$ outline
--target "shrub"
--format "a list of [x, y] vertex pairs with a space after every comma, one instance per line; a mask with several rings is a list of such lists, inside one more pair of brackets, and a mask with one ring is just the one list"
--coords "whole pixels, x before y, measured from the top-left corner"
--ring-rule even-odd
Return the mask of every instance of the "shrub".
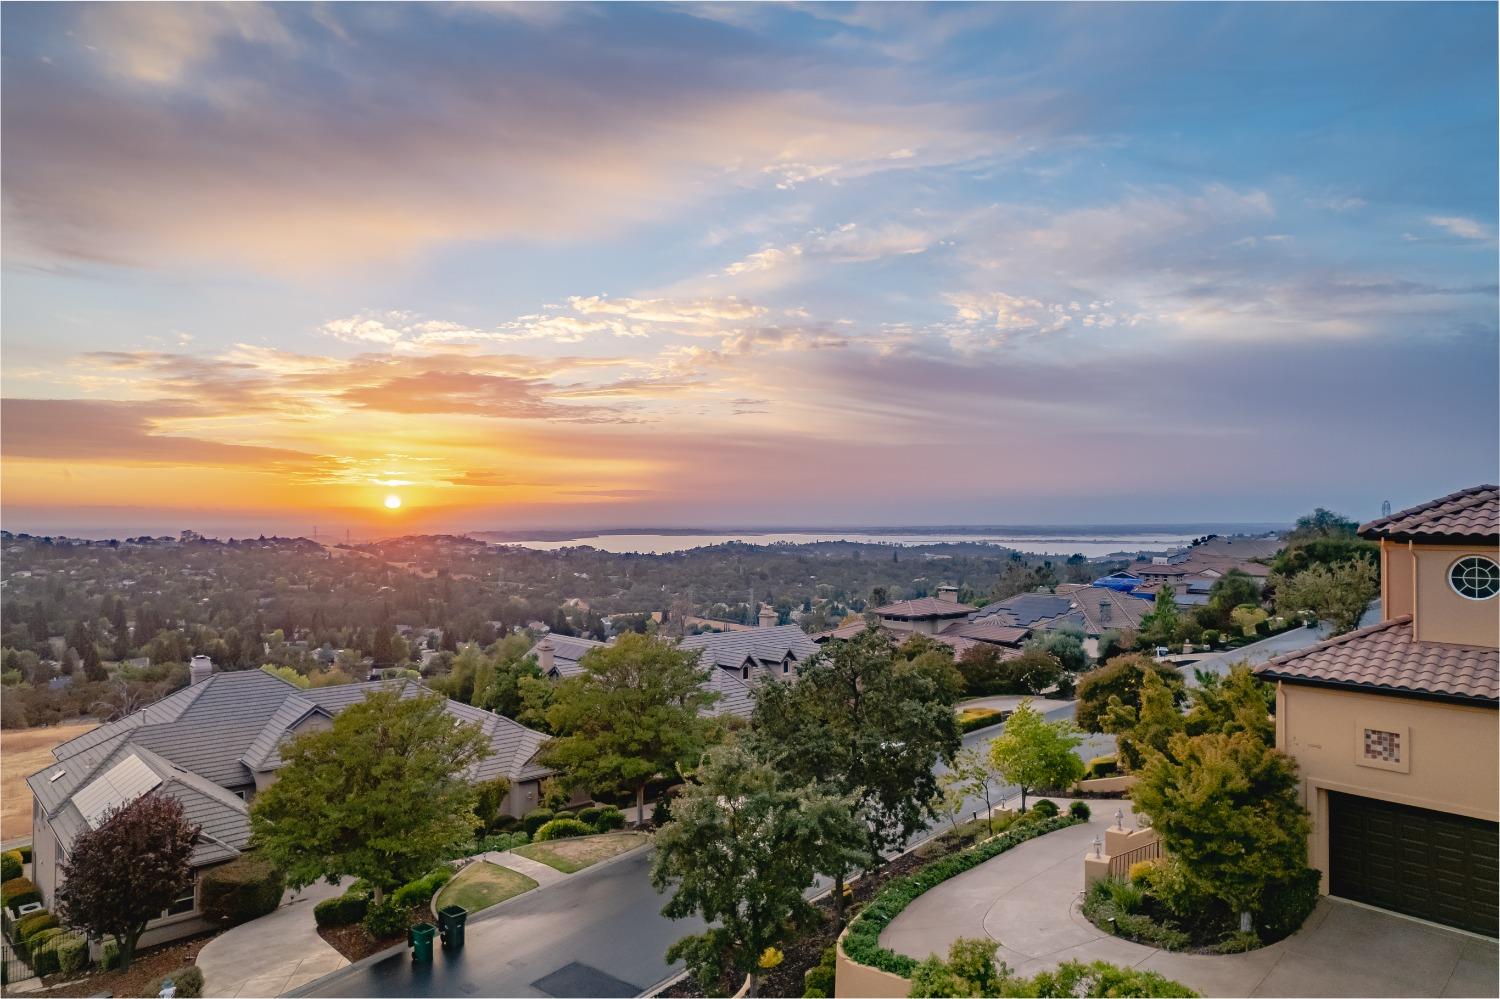
[[1271, 885], [1262, 896], [1258, 907], [1252, 914], [1259, 931], [1259, 938], [1268, 943], [1277, 941], [1297, 930], [1311, 913], [1317, 901], [1321, 876], [1317, 870], [1309, 868], [1290, 881]]
[[1180, 983], [1166, 978], [1158, 973], [1096, 961], [1086, 965], [1077, 961], [1066, 961], [1055, 970], [1038, 973], [1015, 994], [1045, 997], [1103, 996], [1174, 997], [1193, 997], [1199, 995]]
[[200, 905], [205, 918], [221, 926], [232, 926], [267, 914], [279, 907], [286, 883], [284, 875], [267, 861], [252, 854], [244, 854], [228, 863], [211, 868], [203, 874], [200, 883]]
[[392, 893], [391, 900], [396, 906], [404, 909], [430, 901], [437, 891], [453, 877], [453, 870], [446, 866], [440, 866], [424, 877], [402, 886]]
[[1083, 801], [1074, 801], [1069, 805], [1068, 812], [1070, 816], [1081, 821], [1088, 821], [1091, 817], [1091, 809], [1087, 803]]
[[21, 877], [23, 873], [21, 857], [17, 851], [8, 851], [0, 855], [0, 882], [7, 881]]
[[101, 957], [99, 964], [101, 970], [110, 970], [116, 967], [119, 962], [119, 949], [117, 943], [111, 941], [105, 943], [102, 948]]
[[20, 941], [26, 941], [35, 933], [60, 925], [57, 917], [48, 911], [44, 910], [39, 912], [32, 913], [17, 920], [13, 928], [13, 939]]
[[369, 908], [368, 898], [355, 892], [352, 888], [343, 895], [317, 903], [314, 909], [314, 916], [317, 926], [324, 927], [349, 925], [363, 920]]
[[1202, 635], [1202, 642], [1211, 649], [1219, 646], [1221, 637], [1219, 631], [1214, 629], [1206, 629]]
[[143, 991], [146, 996], [151, 997], [159, 995], [166, 980], [170, 979], [175, 987], [175, 995], [181, 999], [199, 999], [203, 996], [204, 984], [203, 974], [197, 967], [189, 965], [175, 970], [149, 983]]
[[37, 933], [25, 944], [30, 953], [30, 963], [38, 976], [54, 974], [59, 970], [58, 956], [51, 946], [53, 940], [67, 935], [67, 931], [57, 926]]
[[1255, 932], [1236, 932], [1217, 944], [1214, 949], [1216, 953], [1224, 954], [1241, 953], [1256, 949], [1262, 946], [1263, 942]]
[[1128, 879], [1131, 884], [1145, 889], [1149, 886], [1152, 872], [1158, 865], [1155, 860], [1143, 860], [1131, 864], [1128, 873]]
[[594, 831], [591, 827], [577, 819], [569, 818], [557, 818], [548, 822], [539, 828], [533, 837], [534, 841], [539, 842], [550, 840], [591, 835]]
[[804, 973], [804, 999], [825, 999], [833, 994], [835, 981], [836, 961], [835, 947], [829, 946], [822, 951], [819, 962]]
[[1046, 818], [1051, 818], [1056, 817], [1059, 813], [1059, 808], [1053, 801], [1044, 798], [1037, 801], [1032, 807], [1033, 812]]
[[934, 886], [974, 867], [1026, 841], [1049, 832], [1075, 825], [1077, 821], [1067, 816], [1030, 822], [1015, 822], [1003, 833], [976, 846], [933, 862], [908, 875], [891, 880], [859, 913], [851, 922], [843, 944], [844, 954], [853, 961], [906, 977], [911, 975], [918, 962], [909, 956], [897, 954], [881, 946], [879, 940], [880, 932], [916, 898]]
[[32, 861], [33, 851], [32, 845], [28, 844], [16, 849], [14, 852], [18, 854], [22, 863], [29, 863]]
[[618, 808], [611, 806], [606, 806], [598, 810], [598, 814], [592, 821], [584, 820], [596, 830], [601, 833], [624, 828], [626, 821], [624, 813]]
[[378, 940], [385, 939], [403, 933], [410, 924], [408, 908], [396, 904], [393, 899], [388, 899], [379, 905], [371, 905], [362, 920], [363, 927], [371, 936]]
[[28, 877], [17, 877], [4, 881], [0, 886], [0, 900], [13, 914], [17, 914], [22, 906], [35, 902], [42, 902], [42, 897], [35, 885]]
[[529, 835], [535, 838], [537, 831], [555, 817], [555, 813], [551, 809], [539, 808], [531, 811], [522, 819], [522, 827]]
[[518, 818], [509, 814], [501, 814], [496, 818], [491, 827], [492, 831], [498, 833], [507, 833], [513, 831], [521, 824]]
[[1088, 763], [1087, 774], [1089, 778], [1094, 779], [1112, 776], [1118, 773], [1118, 758], [1114, 755], [1106, 755], [1092, 758]]
[[577, 812], [575, 817], [579, 820], [590, 826], [596, 826], [599, 817], [605, 809], [605, 806], [589, 806]]
[[525, 831], [514, 831], [516, 832], [494, 834], [485, 837], [479, 841], [479, 852], [501, 852], [510, 850], [517, 846], [528, 844], [532, 839]]
[[88, 941], [81, 935], [74, 934], [54, 941], [51, 945], [57, 956], [60, 973], [71, 973], [79, 970], [87, 964], [88, 956]]
[[659, 829], [671, 820], [670, 800], [664, 795], [658, 798], [654, 804], [650, 822], [652, 826]]

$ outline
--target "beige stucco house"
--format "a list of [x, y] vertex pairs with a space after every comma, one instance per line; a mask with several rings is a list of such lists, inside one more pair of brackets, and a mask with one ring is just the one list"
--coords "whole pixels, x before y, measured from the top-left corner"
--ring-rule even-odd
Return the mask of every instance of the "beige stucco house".
[[1384, 621], [1264, 664], [1255, 672], [1277, 683], [1277, 745], [1298, 761], [1305, 804], [1311, 815], [1310, 863], [1323, 873], [1323, 892], [1490, 936], [1496, 936], [1500, 801], [1500, 741], [1497, 737], [1497, 700], [1500, 696], [1500, 488], [1486, 484], [1363, 525], [1360, 535], [1380, 543]]

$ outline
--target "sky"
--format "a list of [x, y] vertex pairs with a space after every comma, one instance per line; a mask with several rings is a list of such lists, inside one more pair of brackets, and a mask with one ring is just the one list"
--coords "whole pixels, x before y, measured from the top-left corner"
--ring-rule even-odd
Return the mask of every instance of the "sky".
[[863, 525], [1280, 521], [1324, 504], [1361, 519], [1498, 477], [1496, 6], [1492, 4], [1006, 5], [6, 4], [3, 8], [3, 223], [0, 518], [9, 530], [431, 531], [529, 527]]

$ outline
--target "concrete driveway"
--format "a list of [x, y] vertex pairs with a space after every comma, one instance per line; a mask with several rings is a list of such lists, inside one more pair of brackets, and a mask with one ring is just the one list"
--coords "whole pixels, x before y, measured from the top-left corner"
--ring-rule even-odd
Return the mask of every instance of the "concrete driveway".
[[1030, 975], [1068, 960], [1101, 960], [1153, 970], [1212, 996], [1497, 996], [1497, 942], [1334, 899], [1323, 899], [1300, 932], [1274, 945], [1244, 954], [1215, 956], [1172, 953], [1122, 940], [1101, 931], [1081, 916], [1082, 858], [1113, 819], [1114, 802], [1095, 801], [1092, 821], [1032, 840], [931, 890], [914, 901], [880, 936], [883, 946], [916, 958], [944, 952], [959, 937], [989, 937], [1001, 943], [998, 957], [1019, 974]]
[[278, 996], [346, 966], [349, 962], [318, 935], [312, 911], [318, 902], [342, 893], [342, 886], [332, 886], [319, 882], [302, 889], [273, 913], [229, 929], [212, 940], [200, 950], [195, 963], [205, 977], [205, 995], [230, 999], [240, 996]]

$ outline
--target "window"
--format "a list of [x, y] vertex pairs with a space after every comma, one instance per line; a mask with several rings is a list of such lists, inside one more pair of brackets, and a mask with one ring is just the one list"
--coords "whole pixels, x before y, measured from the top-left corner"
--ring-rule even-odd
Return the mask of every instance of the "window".
[[1449, 575], [1450, 585], [1460, 596], [1474, 600], [1485, 600], [1495, 596], [1500, 590], [1500, 565], [1491, 559], [1480, 556], [1467, 556], [1456, 561], [1450, 569]]
[[179, 898], [173, 901], [162, 913], [163, 918], [174, 916], [190, 912], [195, 908], [197, 872], [193, 871], [190, 883]]

